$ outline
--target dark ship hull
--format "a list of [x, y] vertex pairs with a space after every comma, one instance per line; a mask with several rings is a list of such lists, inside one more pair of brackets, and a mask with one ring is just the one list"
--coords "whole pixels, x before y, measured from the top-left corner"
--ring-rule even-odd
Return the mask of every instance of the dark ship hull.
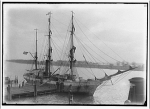
[[57, 92], [69, 93], [68, 92], [79, 94], [84, 94], [93, 95], [97, 87], [101, 84], [103, 83], [99, 80], [94, 80], [90, 79], [86, 80], [74, 80], [76, 81], [68, 80], [64, 80], [64, 78], [62, 78], [58, 80], [58, 78], [57, 77], [47, 78], [36, 78], [33, 76], [34, 77], [29, 77], [29, 74], [25, 73], [27, 74], [24, 74], [24, 78], [26, 81], [26, 83], [31, 85], [35, 84], [40, 86], [45, 85], [48, 87], [53, 87], [57, 89]]

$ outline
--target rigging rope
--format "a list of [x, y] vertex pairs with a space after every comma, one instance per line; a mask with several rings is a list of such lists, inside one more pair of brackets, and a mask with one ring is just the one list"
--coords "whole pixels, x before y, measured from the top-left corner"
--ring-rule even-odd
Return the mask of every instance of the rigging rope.
[[[99, 39], [99, 37], [92, 32], [84, 25], [82, 24], [84, 23], [81, 23], [75, 16], [75, 21], [77, 19], [82, 25], [87, 28], [90, 32], [94, 34], [94, 36], [95, 36], [103, 43], [105, 44], [103, 45], [105, 45], [115, 54], [122, 60], [124, 61], [124, 59], [120, 56], [118, 55], [120, 54], [118, 54], [113, 50], [105, 43], [103, 41]], [[120, 61], [119, 60], [119, 62], [120, 62]]]
[[109, 81], [108, 80], [106, 81], [100, 85], [98, 89], [100, 90], [102, 87], [106, 85]]
[[[56, 32], [59, 36], [63, 36], [61, 35], [60, 34], [54, 26], [52, 23], [52, 25], [53, 27]], [[61, 40], [60, 41], [58, 37], [57, 39], [62, 43], [63, 43]]]
[[[83, 46], [87, 52], [90, 54], [91, 57], [95, 60], [92, 56], [91, 53], [88, 52], [88, 50], [84, 47], [84, 45]], [[91, 70], [94, 77], [96, 78], [95, 74], [93, 72], [90, 66], [90, 69]], [[79, 39], [76, 37], [76, 35], [75, 35], [76, 40], [79, 40], [80, 43], [82, 44]], [[82, 54], [84, 56], [82, 51], [84, 50], [81, 50]], [[87, 64], [89, 63], [86, 61]], [[105, 73], [103, 69], [103, 72]], [[82, 47], [81, 47], [82, 48]], [[84, 58], [85, 58], [85, 57]], [[86, 60], [86, 59], [85, 59]]]
[[[91, 56], [95, 61], [97, 63], [95, 59], [93, 58], [91, 53], [88, 52], [88, 51], [81, 42], [76, 36], [75, 38], [79, 40], [79, 41], [83, 46], [85, 49]], [[106, 73], [103, 69], [99, 69], [102, 70], [106, 75]], [[99, 60], [98, 58], [97, 60]]]
[[[46, 51], [47, 53], [47, 50], [48, 42], [46, 42], [46, 39], [46, 37], [43, 45], [44, 47], [44, 44], [45, 44], [45, 46], [44, 49], [41, 50], [43, 50], [41, 54], [43, 54], [43, 58], [42, 56], [43, 59], [41, 60], [41, 70], [43, 66], [42, 65], [44, 65], [45, 61], [44, 63], [45, 59], [45, 55], [44, 55], [45, 53], [47, 57]], [[46, 44], [45, 43], [45, 41], [46, 43]]]
[[[80, 70], [80, 72], [83, 74], [84, 73], [85, 76], [89, 77], [88, 75]], [[78, 69], [79, 70], [79, 69]], [[78, 71], [79, 72], [79, 71]]]
[[51, 40], [55, 48], [55, 51], [58, 53], [56, 53], [60, 59], [60, 55], [59, 57], [60, 54], [57, 52], [59, 51], [55, 45], [55, 44], [58, 45], [55, 43], [54, 43], [53, 39]]
[[69, 26], [61, 22], [53, 17], [52, 16], [53, 19], [62, 24], [68, 27]]
[[[66, 33], [66, 35], [65, 40], [63, 45], [62, 52], [62, 54], [64, 50], [64, 52], [65, 53], [64, 49], [65, 47], [66, 40], [67, 38], [67, 34], [71, 23], [71, 19]], [[65, 55], [62, 57], [63, 59]]]
[[[67, 66], [67, 61], [69, 61], [68, 54], [66, 58], [66, 53], [67, 49], [68, 48], [64, 49], [64, 54], [62, 50], [62, 52], [61, 54], [62, 54], [64, 55], [62, 55], [61, 60], [65, 61], [63, 60], [67, 60], [65, 64], [64, 62], [61, 66], [60, 64], [60, 67], [66, 66], [68, 67], [64, 67], [64, 71], [65, 70], [70, 66]], [[70, 43], [66, 44], [68, 45]], [[65, 47], [65, 46], [66, 45], [62, 46]], [[68, 47], [70, 46], [68, 46], [66, 46]], [[61, 70], [60, 69], [60, 71], [61, 71]]]
[[120, 77], [122, 76], [123, 75], [123, 77], [120, 79], [120, 78], [115, 81], [114, 85], [115, 84], [116, 84], [124, 78], [130, 73], [132, 72], [130, 71], [126, 72], [128, 73], [124, 73], [124, 75], [122, 74]]
[[[85, 48], [87, 47], [84, 47], [84, 46], [80, 40], [76, 37], [75, 37], [81, 44], [87, 52], [88, 53], [91, 55], [92, 58], [92, 54]], [[100, 60], [96, 58], [96, 59], [100, 61]], [[90, 47], [89, 48], [92, 50]], [[102, 56], [101, 58], [103, 59]], [[93, 57], [95, 57], [94, 55]], [[76, 35], [75, 34], [75, 36], [76, 36]]]
[[31, 70], [33, 70], [34, 62], [34, 60], [31, 67]]
[[[92, 43], [93, 42], [89, 40], [89, 39], [84, 32], [82, 30], [78, 24], [77, 22], [76, 22], [78, 26], [82, 32], [84, 36], [86, 36], [86, 37], [97, 49], [110, 58], [116, 61], [121, 62], [119, 61], [116, 59], [115, 59], [112, 57], [106, 54], [106, 53], [101, 50], [96, 46], [94, 45], [96, 44]], [[75, 19], [75, 21], [76, 21], [76, 20]]]
[[[131, 71], [128, 72], [127, 73], [124, 73], [119, 76], [118, 79], [115, 82], [113, 82], [113, 85], [117, 84], [118, 82], [121, 81], [123, 78], [125, 78]], [[100, 90], [102, 89], [102, 87], [104, 87], [106, 83], [108, 83], [108, 80], [98, 88]], [[121, 79], [120, 78], [122, 75], [124, 75]], [[124, 74], [126, 74], [125, 76]], [[120, 80], [119, 79], [120, 79]]]
[[[42, 61], [44, 60], [42, 59], [44, 54], [42, 53], [44, 52], [45, 47], [44, 47], [45, 41], [46, 43], [46, 38], [44, 38], [42, 45], [42, 47], [40, 47], [44, 49], [43, 49], [41, 49], [39, 59], [40, 60], [41, 60], [39, 64], [41, 64], [38, 66], [40, 67], [40, 65], [42, 65], [44, 63]], [[43, 67], [41, 67], [41, 68], [42, 68]]]
[[[108, 61], [103, 58], [98, 54], [91, 48], [90, 47], [90, 46], [87, 47], [91, 49], [89, 50], [92, 50], [94, 52], [100, 57], [108, 63], [110, 63]], [[76, 37], [80, 43], [84, 46], [80, 40]], [[97, 59], [95, 56], [94, 57]], [[99, 58], [98, 60], [100, 61]], [[76, 35], [75, 34], [75, 36], [76, 36]], [[85, 45], [86, 45], [86, 44], [85, 43]]]

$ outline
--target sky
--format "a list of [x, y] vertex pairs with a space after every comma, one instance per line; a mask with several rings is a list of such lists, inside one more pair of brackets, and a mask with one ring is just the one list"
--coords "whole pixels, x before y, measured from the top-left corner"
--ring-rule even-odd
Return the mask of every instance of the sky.
[[[62, 50], [63, 49], [63, 44], [65, 43], [67, 48], [67, 40], [66, 43], [64, 39], [69, 40], [70, 35], [68, 28], [71, 19], [72, 11], [74, 12], [74, 18], [75, 34], [74, 43], [77, 48], [75, 54], [75, 58], [78, 60], [84, 60], [83, 55], [85, 56], [88, 61], [92, 61], [91, 53], [95, 57], [93, 61], [100, 62], [106, 62], [106, 61], [114, 63], [116, 62], [114, 59], [121, 61], [126, 60], [124, 61], [130, 62], [145, 63], [146, 58], [147, 26], [147, 7], [143, 4], [4, 4], [3, 15], [3, 41], [4, 59], [32, 59], [31, 55], [23, 55], [23, 51], [35, 52], [35, 28], [39, 29], [38, 30], [38, 54], [39, 60], [45, 49], [45, 45], [47, 45], [48, 23], [48, 16], [45, 15], [50, 11], [52, 12], [51, 23], [52, 36], [53, 58], [55, 60], [60, 60], [63, 54]], [[85, 51], [88, 50], [89, 54]], [[113, 59], [109, 57], [115, 58]], [[110, 57], [106, 56], [109, 55]]]

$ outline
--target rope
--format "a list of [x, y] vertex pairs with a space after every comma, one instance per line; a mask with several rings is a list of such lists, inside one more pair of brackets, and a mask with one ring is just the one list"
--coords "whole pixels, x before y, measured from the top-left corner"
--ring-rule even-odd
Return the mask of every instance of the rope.
[[[63, 36], [61, 35], [60, 34], [57, 30], [53, 24], [52, 25], [52, 26], [56, 32], [59, 36]], [[57, 39], [62, 43], [63, 43], [61, 40], [60, 41], [58, 37]]]
[[55, 43], [54, 43], [53, 39], [52, 42], [55, 48], [55, 51], [58, 53], [56, 53], [59, 58], [61, 57], [58, 55], [61, 55], [57, 52], [59, 51], [55, 45], [55, 44], [58, 45]]
[[[84, 36], [86, 36], [87, 39], [94, 45], [94, 47], [96, 47], [97, 49], [110, 58], [113, 59], [113, 60], [118, 61], [118, 60], [113, 58], [114, 58], [108, 55], [106, 53], [99, 49], [97, 46], [95, 46], [95, 44], [92, 43], [86, 35], [86, 34], [84, 33], [78, 24], [78, 23], [76, 22], [79, 28], [79, 27], [83, 34], [84, 34]], [[76, 21], [76, 20], [75, 20]], [[119, 61], [120, 62], [120, 61]]]
[[[45, 48], [44, 45], [46, 40], [46, 38], [44, 38], [42, 45], [42, 47], [40, 48], [44, 48], [44, 49], [41, 49], [40, 53], [39, 60], [43, 61], [42, 60], [42, 58], [43, 52]], [[39, 64], [39, 68], [41, 64], [42, 66], [42, 62], [40, 63]]]
[[89, 29], [84, 25], [82, 24], [84, 23], [82, 23], [76, 18], [74, 19], [77, 19], [83, 26], [87, 28], [90, 32], [94, 34], [94, 36], [96, 36], [102, 43], [106, 46], [115, 54], [121, 59], [124, 61], [124, 59], [120, 56], [118, 55], [120, 54], [118, 54], [113, 50], [105, 43], [101, 40], [99, 38], [99, 37], [92, 32], [89, 30], [91, 29]]
[[[124, 75], [120, 80], [118, 79], [116, 80], [114, 84], [116, 84], [128, 75], [131, 71], [130, 71], [126, 73], [124, 73], [125, 77]], [[127, 75], [125, 75], [125, 74], [126, 74]], [[122, 76], [122, 75], [121, 74], [121, 76]]]
[[[65, 40], [63, 45], [62, 52], [63, 53], [66, 41], [67, 37], [67, 33], [69, 29], [70, 24], [71, 24], [71, 20], [70, 19], [70, 23], [68, 27], [66, 34]], [[64, 58], [64, 57], [65, 56], [61, 57]]]
[[52, 16], [53, 19], [62, 24], [68, 27], [67, 25], [61, 22], [53, 17]]
[[80, 70], [80, 72], [84, 73], [85, 76], [90, 77], [85, 74], [87, 73], [85, 73]]
[[105, 86], [106, 83], [108, 83], [108, 81], [106, 81], [103, 83], [102, 84], [99, 88], [99, 90], [104, 86]]
[[[96, 60], [92, 57], [91, 53], [88, 52], [88, 51], [84, 46], [83, 44], [83, 46], [85, 49], [91, 56], [94, 60]], [[96, 78], [96, 77], [91, 68], [90, 66], [90, 70], [91, 70], [94, 77]], [[82, 50], [81, 51], [83, 56], [84, 56]], [[82, 44], [79, 39], [78, 39], [81, 44]], [[76, 35], [75, 38], [77, 39]], [[86, 60], [86, 62], [87, 62], [87, 61]]]
[[[43, 54], [42, 52], [43, 55], [46, 54], [44, 53], [48, 51], [46, 51], [48, 43], [48, 41], [45, 45], [44, 49], [43, 50]], [[43, 56], [43, 57], [41, 64], [42, 66], [44, 63], [44, 59], [45, 61], [44, 57], [46, 56]]]
[[[56, 50], [57, 53], [55, 54], [57, 54], [60, 59], [61, 57], [59, 55], [57, 47], [56, 48], [55, 44], [58, 45], [55, 43], [54, 43], [53, 39], [52, 42], [54, 46], [55, 46]], [[58, 67], [61, 68], [61, 65]], [[59, 71], [60, 71], [60, 70], [59, 69]]]
[[[108, 61], [107, 61], [98, 54], [91, 48], [88, 46], [88, 48], [89, 48], [94, 52], [100, 57], [104, 60], [109, 63]], [[76, 37], [80, 43], [84, 46], [81, 41]], [[96, 58], [96, 59], [100, 61], [100, 60]], [[76, 35], [75, 34], [75, 36], [76, 36]], [[86, 45], [86, 44], [85, 43], [85, 45]], [[84, 47], [84, 48], [85, 48], [86, 47]]]
[[[92, 57], [91, 53], [88, 52], [88, 51], [80, 41], [79, 39], [79, 41], [83, 46], [85, 49], [91, 56], [95, 61], [97, 63], [95, 59]], [[101, 70], [105, 73], [106, 73], [103, 69], [99, 69]], [[77, 38], [76, 36], [75, 38]], [[99, 60], [98, 58], [97, 60]]]

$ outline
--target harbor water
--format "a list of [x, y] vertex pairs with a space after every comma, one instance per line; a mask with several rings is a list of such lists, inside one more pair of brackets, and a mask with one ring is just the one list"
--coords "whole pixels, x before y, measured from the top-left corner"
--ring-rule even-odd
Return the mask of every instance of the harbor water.
[[[97, 88], [93, 96], [81, 95], [73, 95], [73, 104], [114, 104], [123, 105], [124, 103], [128, 98], [129, 91], [130, 87], [130, 83], [129, 83], [128, 79], [135, 77], [143, 77], [145, 80], [146, 76], [146, 72], [144, 71], [130, 71], [120, 76], [120, 75], [113, 77], [111, 81], [104, 82], [99, 86]], [[16, 99], [9, 101], [5, 100], [5, 97], [2, 98], [4, 98], [3, 102], [5, 103], [16, 104], [68, 104], [68, 96], [67, 94], [59, 93], [53, 93], [55, 94], [42, 95], [35, 98], [35, 97], [24, 98]], [[24, 80], [22, 75], [28, 71], [25, 70], [28, 70], [30, 68], [31, 64], [30, 65], [24, 64], [14, 63], [8, 62], [6, 62], [2, 65], [4, 66], [3, 73], [3, 79], [4, 81], [6, 76], [10, 77], [11, 80], [15, 79], [15, 76], [18, 76], [19, 82], [20, 85]], [[77, 72], [80, 74], [78, 75], [84, 78], [84, 79], [91, 78], [91, 79], [95, 77], [93, 77], [94, 74], [97, 78], [101, 78], [104, 77], [104, 74], [102, 70], [93, 68], [92, 69], [88, 68], [85, 71], [84, 68], [77, 68]], [[103, 70], [109, 75], [110, 75], [117, 72], [117, 70], [105, 69]], [[3, 85], [3, 95], [4, 97], [6, 93], [5, 85]], [[88, 71], [92, 70], [93, 74], [89, 73]]]

